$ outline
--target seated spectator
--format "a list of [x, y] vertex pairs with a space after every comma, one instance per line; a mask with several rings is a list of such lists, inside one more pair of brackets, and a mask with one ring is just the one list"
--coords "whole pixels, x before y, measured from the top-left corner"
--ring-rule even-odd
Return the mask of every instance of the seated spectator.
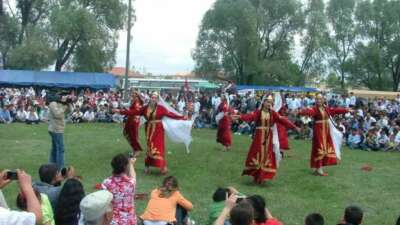
[[377, 132], [376, 128], [371, 128], [368, 132], [366, 138], [365, 145], [366, 143], [367, 150], [379, 151], [379, 146]]
[[0, 123], [2, 123], [9, 124], [13, 122], [13, 117], [12, 119], [10, 111], [9, 107], [10, 109], [10, 104], [6, 104], [3, 108], [0, 108]]
[[398, 128], [397, 128], [395, 132], [396, 133], [394, 137], [394, 148], [395, 150], [400, 151], [400, 132]]
[[223, 225], [228, 218], [231, 225], [250, 225], [254, 224], [254, 212], [253, 208], [251, 204], [245, 201], [243, 201], [238, 204], [236, 203], [239, 196], [235, 195], [231, 195], [225, 202], [225, 206], [223, 210], [219, 216], [214, 224], [215, 225]]
[[48, 122], [49, 120], [49, 110], [48, 106], [44, 106], [41, 111], [39, 116], [40, 120], [40, 121], [44, 122]]
[[[183, 197], [179, 191], [178, 182], [176, 178], [172, 176], [169, 176], [164, 179], [161, 187], [154, 189], [151, 193], [150, 199], [148, 203], [144, 213], [139, 217], [144, 221], [144, 225], [158, 225], [171, 223], [175, 223], [179, 225], [182, 225], [184, 218], [185, 211], [190, 211], [193, 207], [192, 203]], [[178, 211], [177, 209], [179, 205], [181, 207]]]
[[[35, 194], [41, 204], [42, 219], [41, 224], [42, 225], [55, 225], [54, 216], [53, 210], [50, 202], [46, 194], [41, 194], [37, 191], [35, 189]], [[25, 197], [21, 192], [17, 197], [17, 204], [16, 204], [19, 209], [23, 211], [27, 211], [27, 202]]]
[[36, 111], [35, 107], [29, 107], [26, 118], [26, 124], [38, 124], [40, 120], [39, 121], [39, 117]]
[[390, 143], [389, 132], [388, 128], [384, 127], [381, 131], [379, 136], [378, 139], [379, 146], [381, 150], [385, 150], [389, 147]]
[[[39, 201], [36, 196], [33, 188], [32, 187], [32, 183], [31, 176], [27, 174], [21, 170], [17, 170], [18, 184], [22, 194], [25, 196], [27, 208], [27, 212], [19, 212], [10, 210], [4, 207], [0, 206], [0, 225], [22, 224], [25, 225], [34, 225], [38, 224], [42, 221], [42, 217], [41, 206]], [[0, 172], [0, 190], [6, 186], [12, 181], [6, 178], [7, 171]]]
[[17, 110], [15, 119], [20, 122], [25, 122], [27, 114], [27, 113], [24, 108], [25, 107], [19, 106]]
[[356, 149], [361, 148], [362, 138], [357, 129], [352, 129], [351, 133], [349, 135], [346, 143], [348, 147], [352, 149]]
[[83, 117], [83, 113], [80, 110], [78, 106], [74, 108], [76, 109], [72, 112], [71, 118], [71, 121], [74, 123], [78, 123], [82, 122]]
[[82, 119], [84, 120], [82, 121], [89, 122], [93, 122], [95, 119], [95, 114], [92, 108], [89, 108], [84, 114]]
[[61, 186], [60, 186], [63, 179], [59, 170], [56, 164], [44, 164], [46, 165], [42, 165], [39, 169], [39, 174], [40, 182], [35, 182], [33, 185], [34, 189], [36, 190], [40, 193], [46, 194], [48, 197], [52, 206], [54, 212], [56, 208], [58, 198], [61, 190]]
[[255, 223], [252, 224], [254, 225], [283, 225], [280, 221], [273, 217], [270, 212], [266, 207], [265, 201], [264, 198], [258, 195], [254, 195], [247, 198], [245, 199], [253, 206], [254, 212], [254, 217]]
[[126, 155], [120, 154], [114, 157], [111, 162], [112, 170], [112, 176], [103, 181], [102, 186], [103, 189], [108, 191], [113, 194], [113, 198], [112, 202], [113, 208], [113, 213], [112, 224], [119, 225], [136, 225], [136, 216], [135, 211], [134, 198], [136, 183], [136, 173], [134, 167], [136, 159], [134, 158], [129, 159]]
[[345, 209], [344, 216], [342, 222], [337, 225], [358, 225], [362, 223], [363, 216], [363, 212], [362, 209], [357, 206], [350, 206]]
[[314, 213], [307, 215], [307, 217], [305, 219], [305, 225], [324, 225], [324, 220], [323, 216], [318, 213]]
[[83, 198], [80, 204], [81, 215], [79, 225], [107, 225], [111, 224], [111, 222], [113, 215], [113, 210], [111, 202], [112, 202], [113, 196], [109, 191], [101, 190], [90, 194]]
[[245, 135], [250, 135], [251, 133], [251, 128], [249, 124], [247, 122], [243, 121], [242, 121], [238, 127], [238, 131], [237, 132], [240, 136], [241, 134]]
[[[219, 187], [214, 193], [212, 199], [213, 197], [213, 202], [210, 207], [209, 212], [208, 225], [214, 224], [214, 223], [224, 208], [225, 206], [225, 201], [227, 196], [229, 197], [230, 195], [235, 194], [239, 194], [239, 193], [235, 188], [231, 187], [225, 188], [221, 188]], [[225, 225], [229, 224], [225, 223]]]
[[55, 221], [57, 225], [78, 225], [79, 220], [80, 216], [80, 210], [79, 206], [81, 201], [85, 195], [84, 189], [82, 184], [78, 179], [72, 178], [66, 181], [63, 186], [60, 192], [55, 212]]

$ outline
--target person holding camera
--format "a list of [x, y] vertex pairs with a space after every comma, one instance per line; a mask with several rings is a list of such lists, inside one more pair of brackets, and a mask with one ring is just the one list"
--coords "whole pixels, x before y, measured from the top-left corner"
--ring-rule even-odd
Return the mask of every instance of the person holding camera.
[[113, 171], [111, 176], [103, 181], [102, 185], [102, 189], [109, 191], [113, 196], [112, 204], [113, 208], [113, 216], [111, 224], [116, 225], [136, 225], [137, 221], [135, 211], [134, 197], [135, 193], [136, 183], [136, 173], [134, 167], [137, 158], [129, 157], [123, 154], [118, 154], [112, 159], [111, 164]]
[[4, 171], [0, 173], [0, 190], [6, 186], [13, 180], [17, 180], [22, 193], [26, 199], [27, 208], [27, 212], [23, 212], [13, 211], [1, 206], [0, 207], [0, 225], [20, 224], [27, 225], [33, 225], [41, 223], [42, 219], [41, 205], [32, 187], [32, 181], [31, 176], [23, 171], [18, 169], [16, 172]]
[[63, 137], [65, 126], [65, 113], [70, 110], [71, 106], [69, 104], [73, 100], [67, 95], [56, 95], [48, 98], [49, 104], [49, 113], [48, 117], [49, 121], [48, 131], [51, 137], [52, 141], [52, 147], [49, 159], [49, 162], [57, 164], [58, 168], [60, 169], [64, 167], [64, 135]]

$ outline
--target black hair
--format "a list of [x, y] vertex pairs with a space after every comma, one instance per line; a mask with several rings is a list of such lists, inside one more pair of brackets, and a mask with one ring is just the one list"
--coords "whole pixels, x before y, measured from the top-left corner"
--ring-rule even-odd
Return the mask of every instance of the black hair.
[[59, 170], [56, 164], [43, 164], [39, 169], [39, 173], [40, 181], [49, 184], [51, 184], [54, 179], [59, 171]]
[[253, 222], [254, 216], [253, 207], [248, 203], [244, 201], [235, 206], [230, 212], [230, 218], [229, 220], [232, 225], [251, 225]]
[[214, 202], [221, 202], [226, 200], [226, 196], [227, 192], [229, 195], [229, 190], [226, 188], [224, 188], [218, 187], [216, 191], [214, 193], [212, 198]]
[[397, 220], [396, 225], [400, 225], [400, 215], [399, 218]]
[[252, 206], [254, 210], [254, 219], [256, 222], [257, 223], [265, 223], [267, 219], [266, 210], [265, 211], [266, 205], [265, 201], [263, 197], [259, 195], [254, 195], [247, 198], [247, 199]]
[[57, 206], [55, 212], [55, 223], [58, 225], [78, 225], [80, 212], [80, 201], [84, 198], [85, 194], [84, 189], [82, 184], [79, 180], [75, 179], [68, 179], [64, 184], [60, 192], [58, 199]]
[[312, 213], [308, 215], [307, 215], [305, 219], [305, 225], [324, 225], [324, 219], [322, 215], [318, 213]]
[[[27, 200], [25, 195], [21, 193], [19, 193], [16, 200], [16, 205], [20, 210], [25, 211], [27, 210]], [[34, 188], [34, 192], [36, 196], [36, 197], [39, 201], [39, 202], [43, 201], [41, 199], [41, 194], [35, 189]]]
[[350, 206], [345, 209], [345, 211], [344, 218], [346, 222], [354, 225], [358, 225], [361, 224], [363, 216], [363, 212], [361, 208], [357, 206]]
[[127, 167], [129, 163], [129, 157], [123, 154], [118, 154], [112, 159], [111, 164], [113, 170], [113, 174], [115, 175], [119, 175], [125, 172]]
[[162, 198], [168, 198], [172, 196], [175, 192], [179, 190], [179, 186], [177, 178], [173, 176], [169, 176], [163, 179], [162, 186], [158, 189], [160, 190], [160, 194], [159, 197]]

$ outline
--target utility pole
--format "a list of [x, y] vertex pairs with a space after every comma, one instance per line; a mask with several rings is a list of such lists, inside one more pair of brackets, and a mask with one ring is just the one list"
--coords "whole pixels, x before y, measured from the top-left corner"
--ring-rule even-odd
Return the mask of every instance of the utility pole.
[[125, 76], [124, 83], [124, 100], [125, 102], [128, 101], [128, 77], [130, 65], [130, 50], [131, 32], [131, 24], [132, 4], [132, 0], [128, 0], [128, 20], [127, 37], [127, 41], [126, 60]]

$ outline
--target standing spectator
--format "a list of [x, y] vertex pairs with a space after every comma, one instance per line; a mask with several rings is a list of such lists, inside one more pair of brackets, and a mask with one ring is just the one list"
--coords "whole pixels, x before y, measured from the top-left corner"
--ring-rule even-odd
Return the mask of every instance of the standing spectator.
[[118, 154], [112, 159], [111, 164], [113, 171], [113, 175], [105, 180], [102, 184], [102, 188], [109, 191], [113, 194], [113, 198], [112, 202], [113, 208], [113, 214], [112, 225], [136, 225], [137, 221], [135, 211], [134, 198], [136, 182], [136, 175], [134, 167], [136, 161], [135, 157], [130, 159], [126, 156], [122, 154]]
[[[161, 187], [153, 190], [151, 193], [150, 199], [144, 213], [140, 216], [144, 221], [144, 225], [158, 225], [178, 222], [177, 225], [182, 225], [183, 218], [177, 218], [176, 215], [181, 213], [186, 214], [183, 212], [192, 210], [193, 206], [191, 202], [184, 198], [179, 191], [178, 182], [176, 178], [171, 176], [165, 178]], [[183, 211], [178, 214], [177, 208]], [[179, 214], [178, 217], [182, 217]]]
[[350, 92], [350, 99], [349, 106], [351, 107], [355, 107], [356, 105], [357, 100], [356, 95], [355, 97], [353, 92]]
[[318, 213], [314, 213], [307, 215], [307, 217], [305, 219], [305, 225], [324, 225], [324, 220], [323, 216]]
[[49, 159], [49, 163], [56, 163], [59, 169], [64, 168], [64, 135], [63, 137], [65, 126], [65, 114], [67, 110], [68, 112], [67, 96], [56, 95], [50, 99], [49, 108], [49, 123], [48, 130], [52, 140], [52, 146], [51, 153]]
[[109, 192], [104, 190], [101, 190], [90, 194], [83, 198], [80, 204], [81, 215], [79, 225], [107, 225], [111, 224], [112, 216], [113, 212], [111, 203], [114, 196]]
[[59, 195], [58, 202], [55, 213], [55, 221], [57, 225], [78, 225], [79, 220], [80, 216], [80, 210], [79, 206], [81, 201], [85, 195], [84, 189], [82, 183], [76, 179], [72, 178], [67, 180], [63, 186]]

